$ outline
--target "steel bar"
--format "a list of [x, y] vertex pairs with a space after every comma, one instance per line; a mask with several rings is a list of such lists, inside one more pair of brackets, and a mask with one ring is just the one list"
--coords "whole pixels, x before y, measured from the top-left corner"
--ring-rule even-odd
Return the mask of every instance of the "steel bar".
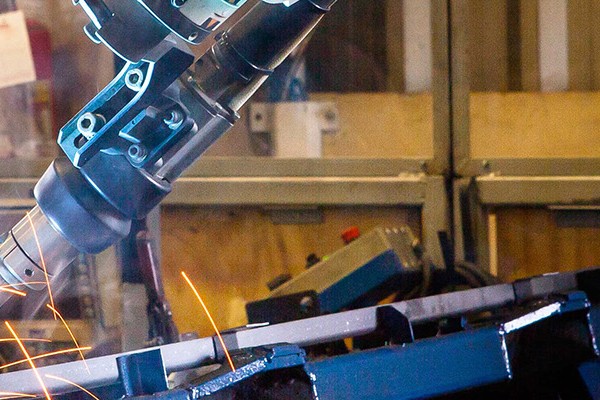
[[[247, 348], [280, 343], [290, 343], [302, 346], [326, 342], [369, 333], [376, 329], [376, 306], [325, 316], [237, 332], [224, 336], [229, 349]], [[461, 314], [510, 304], [515, 299], [512, 285], [507, 284], [459, 292], [395, 303], [391, 305], [404, 314], [415, 324], [437, 319], [443, 316]], [[119, 380], [116, 359], [124, 354], [119, 354], [87, 360], [92, 375], [88, 372], [84, 363], [80, 361], [40, 368], [42, 376], [48, 374], [65, 377], [87, 388], [92, 388], [111, 384]], [[196, 367], [216, 358], [212, 337], [159, 347], [167, 370], [171, 372]], [[8, 374], [0, 375], [0, 390], [24, 393], [40, 393], [41, 389], [31, 369]], [[51, 392], [58, 392], [70, 389], [68, 385], [58, 381], [53, 380], [45, 383]]]

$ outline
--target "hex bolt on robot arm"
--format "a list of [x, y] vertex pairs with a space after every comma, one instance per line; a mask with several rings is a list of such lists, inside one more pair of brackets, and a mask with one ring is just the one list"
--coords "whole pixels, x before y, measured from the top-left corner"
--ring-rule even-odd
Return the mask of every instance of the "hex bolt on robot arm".
[[[66, 156], [55, 160], [33, 190], [38, 205], [11, 230], [0, 238], [0, 284], [17, 285], [19, 289], [40, 290], [29, 283], [40, 280], [38, 275], [46, 269], [50, 278], [57, 275], [80, 253], [98, 253], [128, 235], [132, 220], [142, 218], [170, 193], [172, 183], [214, 142], [231, 127], [238, 118], [237, 112], [282, 61], [311, 31], [336, 0], [265, 0], [256, 4], [230, 28], [217, 34], [211, 48], [196, 61], [186, 43], [199, 44], [247, 0], [73, 0], [89, 15], [91, 22], [83, 29], [94, 42], [104, 44], [127, 62], [116, 78], [79, 113], [61, 129], [58, 141]], [[6, 302], [10, 294], [1, 292], [0, 305]]]

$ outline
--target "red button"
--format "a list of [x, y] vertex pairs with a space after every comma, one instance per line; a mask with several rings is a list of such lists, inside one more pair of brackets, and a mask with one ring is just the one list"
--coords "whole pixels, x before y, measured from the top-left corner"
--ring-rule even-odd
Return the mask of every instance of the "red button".
[[348, 244], [360, 237], [360, 231], [358, 227], [354, 226], [347, 229], [342, 233], [341, 237], [346, 245], [347, 244]]

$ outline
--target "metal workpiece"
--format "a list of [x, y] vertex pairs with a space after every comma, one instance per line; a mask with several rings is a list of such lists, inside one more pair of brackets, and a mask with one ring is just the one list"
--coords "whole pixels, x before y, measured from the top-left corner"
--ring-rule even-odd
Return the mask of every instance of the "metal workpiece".
[[[47, 374], [66, 378], [91, 389], [115, 384], [119, 382], [119, 370], [116, 358], [148, 351], [147, 349], [120, 354], [87, 359], [86, 362], [79, 361], [49, 366], [37, 369], [43, 377]], [[202, 363], [210, 363], [216, 359], [213, 338], [205, 338], [187, 342], [183, 342], [161, 346], [160, 351], [167, 373], [199, 367]], [[0, 387], [2, 391], [24, 393], [42, 393], [42, 390], [31, 369], [5, 374], [0, 374]], [[62, 393], [71, 391], [74, 387], [61, 381], [45, 379], [44, 382], [50, 392], [55, 393]]]
[[[350, 337], [366, 335], [378, 330], [377, 309], [382, 306], [375, 306], [312, 318], [237, 332], [230, 340], [239, 348], [255, 347], [267, 343], [280, 343], [284, 342], [307, 346], [341, 340]], [[513, 303], [515, 299], [512, 285], [506, 284], [422, 298], [389, 304], [384, 307], [391, 307], [406, 316], [412, 324], [421, 324], [434, 321], [445, 316], [455, 316], [505, 306]]]

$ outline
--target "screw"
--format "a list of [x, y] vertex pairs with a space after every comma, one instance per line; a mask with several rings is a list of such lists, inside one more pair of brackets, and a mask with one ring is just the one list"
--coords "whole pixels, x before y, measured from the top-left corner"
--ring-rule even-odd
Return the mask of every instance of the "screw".
[[126, 86], [130, 89], [134, 91], [140, 91], [143, 85], [144, 75], [142, 71], [137, 68], [127, 72], [125, 79]]
[[188, 0], [171, 0], [171, 5], [174, 7], [179, 8], [183, 6], [187, 1]]
[[95, 135], [102, 127], [106, 121], [103, 116], [98, 114], [94, 114], [90, 112], [86, 112], [78, 119], [77, 124], [77, 128], [82, 135], [88, 140], [92, 139]]
[[143, 146], [138, 144], [135, 144], [130, 146], [128, 150], [128, 154], [131, 160], [135, 163], [140, 163], [146, 158], [147, 154], [146, 150]]

